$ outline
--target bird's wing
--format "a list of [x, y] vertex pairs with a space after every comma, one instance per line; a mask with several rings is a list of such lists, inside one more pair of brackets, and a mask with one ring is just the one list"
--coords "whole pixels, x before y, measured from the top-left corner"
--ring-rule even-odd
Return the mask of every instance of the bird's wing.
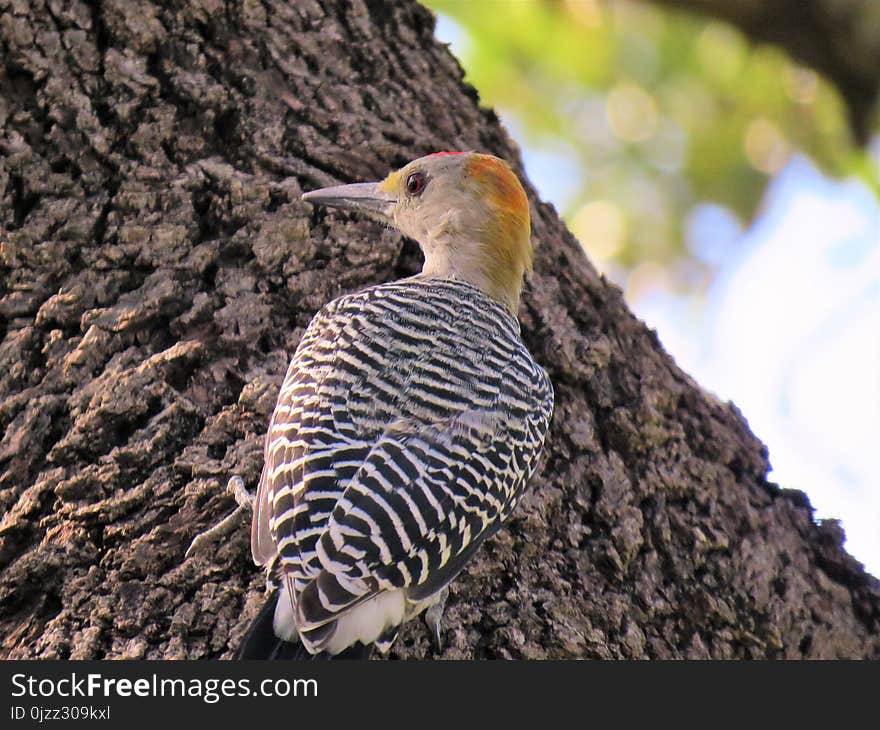
[[253, 559], [256, 565], [264, 565], [270, 562], [277, 552], [275, 543], [270, 530], [271, 501], [271, 493], [269, 480], [267, 476], [268, 463], [264, 458], [264, 466], [260, 479], [254, 503], [251, 530], [251, 551]]
[[305, 332], [289, 365], [269, 426], [264, 447], [264, 464], [255, 498], [251, 528], [251, 553], [256, 565], [268, 565], [279, 554], [272, 528], [276, 496], [292, 488], [302, 479], [304, 470], [301, 463], [308, 450], [308, 442], [297, 438], [297, 431], [301, 423], [301, 414], [315, 409], [318, 389], [323, 375], [308, 367], [311, 348], [327, 334], [327, 323], [332, 320], [336, 302], [332, 302], [318, 313]]
[[264, 448], [264, 465], [257, 490], [251, 529], [251, 546], [254, 563], [268, 566], [280, 554], [300, 562], [303, 541], [307, 545], [314, 542], [312, 523], [321, 525], [320, 510], [329, 499], [331, 507], [342, 491], [340, 484], [355, 471], [369, 451], [369, 443], [341, 436], [344, 425], [338, 423], [334, 414], [341, 404], [322, 389], [325, 380], [334, 380], [334, 370], [316, 363], [315, 347], [323, 343], [324, 349], [333, 350], [341, 333], [334, 329], [334, 315], [339, 302], [331, 302], [316, 315], [305, 332], [290, 363], [269, 425]]
[[437, 593], [456, 576], [479, 545], [495, 532], [514, 507], [524, 485], [536, 466], [546, 425], [508, 405], [508, 409], [466, 410], [450, 418], [428, 424], [405, 420], [392, 425], [371, 450], [358, 473], [339, 499], [316, 547], [322, 570], [298, 596], [297, 617], [301, 632], [313, 641], [322, 634], [315, 631], [380, 591], [406, 588], [413, 603]]

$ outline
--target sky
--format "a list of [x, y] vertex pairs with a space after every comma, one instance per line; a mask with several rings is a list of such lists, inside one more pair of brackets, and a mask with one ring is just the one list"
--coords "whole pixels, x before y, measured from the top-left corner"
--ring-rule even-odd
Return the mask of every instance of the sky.
[[[880, 575], [880, 443], [880, 206], [872, 193], [859, 183], [826, 179], [805, 158], [794, 158], [770, 184], [760, 217], [719, 262], [719, 272], [704, 299], [696, 300], [655, 290], [632, 304], [636, 314], [657, 331], [661, 341], [680, 366], [708, 389], [738, 405], [754, 433], [768, 445], [772, 467], [771, 481], [807, 492], [818, 518], [840, 518], [847, 534], [846, 548], [875, 575]], [[712, 256], [711, 225], [703, 224], [707, 231], [695, 247], [697, 256]], [[703, 215], [717, 217], [711, 210]]]
[[[827, 179], [804, 157], [795, 155], [770, 182], [756, 220], [745, 231], [730, 213], [717, 206], [703, 205], [694, 210], [687, 224], [687, 239], [693, 255], [718, 267], [718, 275], [701, 295], [685, 295], [640, 284], [637, 298], [620, 280], [631, 308], [653, 330], [682, 369], [723, 400], [732, 400], [746, 417], [753, 432], [768, 446], [772, 470], [768, 478], [782, 486], [807, 492], [818, 519], [839, 518], [847, 534], [846, 549], [875, 575], [880, 576], [880, 325], [880, 203], [862, 183]], [[569, 157], [557, 150], [527, 145], [516, 118], [501, 108], [499, 116], [521, 148], [526, 173], [543, 198], [564, 211], [578, 187], [579, 172]], [[454, 50], [462, 31], [441, 15], [435, 33]], [[880, 138], [874, 145], [880, 161]]]

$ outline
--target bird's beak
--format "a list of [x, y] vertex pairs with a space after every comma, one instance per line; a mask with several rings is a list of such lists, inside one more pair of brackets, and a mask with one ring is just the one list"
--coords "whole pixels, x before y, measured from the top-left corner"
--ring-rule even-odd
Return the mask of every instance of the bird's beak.
[[389, 217], [391, 206], [398, 201], [395, 196], [385, 191], [380, 187], [380, 183], [355, 183], [314, 190], [302, 195], [302, 199], [313, 204], [323, 205], [373, 214], [385, 220]]

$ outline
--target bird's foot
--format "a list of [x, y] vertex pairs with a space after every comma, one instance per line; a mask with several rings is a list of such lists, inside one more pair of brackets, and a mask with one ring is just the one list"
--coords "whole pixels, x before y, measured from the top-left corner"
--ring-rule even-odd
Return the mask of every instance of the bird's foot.
[[449, 589], [445, 588], [440, 592], [438, 601], [429, 607], [424, 614], [424, 620], [426, 624], [431, 632], [436, 651], [441, 652], [443, 647], [441, 635], [441, 621], [449, 593]]
[[252, 512], [255, 496], [246, 489], [243, 479], [239, 475], [234, 475], [229, 480], [225, 490], [232, 495], [238, 505], [235, 510], [213, 526], [195, 536], [184, 554], [186, 559], [230, 533], [234, 530], [242, 513]]

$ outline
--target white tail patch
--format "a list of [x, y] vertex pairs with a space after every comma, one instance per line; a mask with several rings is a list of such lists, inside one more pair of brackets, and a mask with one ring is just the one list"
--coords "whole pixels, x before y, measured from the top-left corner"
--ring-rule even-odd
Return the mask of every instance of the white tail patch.
[[[404, 589], [383, 591], [370, 599], [345, 612], [336, 619], [334, 631], [331, 638], [320, 650], [335, 656], [359, 641], [364, 644], [374, 644], [389, 628], [400, 625], [406, 620], [410, 620], [437, 602], [441, 595], [441, 591], [419, 602], [408, 601]], [[288, 642], [300, 641], [296, 620], [296, 614], [290, 591], [292, 581], [282, 580], [278, 595], [273, 622], [273, 630], [277, 637]], [[304, 639], [304, 647], [313, 654], [316, 650]], [[379, 647], [382, 652], [390, 649], [390, 644]]]
[[399, 589], [390, 591], [384, 591], [340, 616], [337, 620], [335, 632], [324, 650], [331, 654], [337, 654], [358, 641], [367, 644], [372, 644], [383, 634], [388, 627], [400, 625], [403, 621], [406, 607], [405, 592]]

